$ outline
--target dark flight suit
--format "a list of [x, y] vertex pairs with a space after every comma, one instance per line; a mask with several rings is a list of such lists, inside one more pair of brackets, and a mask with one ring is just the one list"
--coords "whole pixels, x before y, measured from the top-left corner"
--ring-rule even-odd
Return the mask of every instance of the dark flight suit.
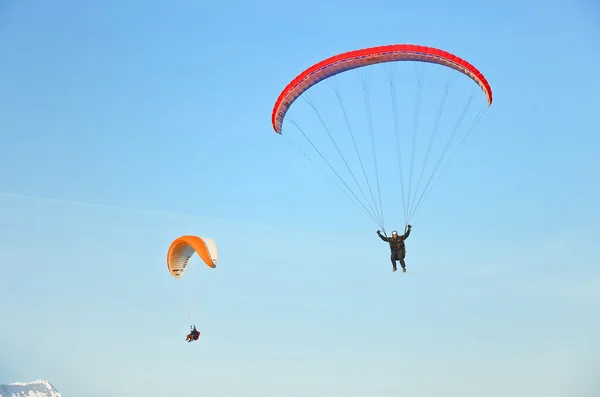
[[391, 252], [391, 261], [395, 270], [396, 267], [396, 261], [400, 261], [401, 266], [404, 270], [406, 267], [404, 259], [406, 254], [406, 252], [404, 240], [410, 235], [411, 229], [408, 229], [404, 235], [398, 235], [395, 239], [392, 237], [386, 237], [379, 233], [378, 232], [378, 236], [384, 241], [388, 242], [390, 246]]

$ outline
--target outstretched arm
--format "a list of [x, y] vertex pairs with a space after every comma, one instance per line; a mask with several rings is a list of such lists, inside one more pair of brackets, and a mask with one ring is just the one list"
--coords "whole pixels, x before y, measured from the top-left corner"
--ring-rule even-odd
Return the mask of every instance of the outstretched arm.
[[413, 226], [409, 225], [408, 226], [407, 230], [402, 237], [403, 240], [405, 240], [410, 234], [412, 227]]
[[378, 231], [377, 233], [381, 240], [386, 241], [384, 242], [388, 242], [388, 238], [384, 236]]

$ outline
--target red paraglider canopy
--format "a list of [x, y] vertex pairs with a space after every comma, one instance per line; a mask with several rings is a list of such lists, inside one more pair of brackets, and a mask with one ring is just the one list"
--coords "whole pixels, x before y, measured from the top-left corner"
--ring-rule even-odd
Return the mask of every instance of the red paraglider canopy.
[[419, 61], [439, 64], [456, 70], [468, 76], [476, 82], [484, 92], [487, 98], [488, 106], [492, 104], [492, 91], [488, 82], [481, 72], [472, 65], [459, 57], [443, 50], [425, 46], [406, 44], [396, 44], [356, 50], [333, 56], [308, 68], [288, 84], [279, 96], [274, 106], [272, 114], [272, 124], [275, 131], [281, 135], [283, 120], [289, 108], [296, 99], [312, 86], [329, 77], [349, 70], [373, 64], [398, 61]]

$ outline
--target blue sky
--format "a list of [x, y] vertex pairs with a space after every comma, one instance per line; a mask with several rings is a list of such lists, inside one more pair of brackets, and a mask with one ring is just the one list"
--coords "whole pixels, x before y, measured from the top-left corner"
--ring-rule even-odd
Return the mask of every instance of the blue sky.
[[[597, 125], [600, 55], [599, 7], [592, 2], [547, 1], [482, 3], [433, 1], [406, 3], [373, 0], [360, 5], [341, 1], [290, 3], [257, 1], [224, 3], [107, 1], [2, 2], [0, 10], [0, 278], [0, 383], [48, 378], [66, 396], [196, 395], [217, 396], [297, 396], [311, 394], [334, 396], [545, 396], [592, 395], [600, 386], [594, 379], [600, 355], [600, 260], [598, 253], [600, 142]], [[469, 60], [488, 77], [496, 100], [414, 219], [406, 275], [390, 272], [389, 249], [375, 236], [376, 225], [275, 132], [269, 123], [273, 104], [284, 85], [306, 67], [338, 52], [388, 43], [417, 43], [443, 48]], [[171, 240], [186, 233], [214, 237], [220, 248], [220, 264], [213, 271], [195, 260], [185, 281], [173, 280], [166, 271], [165, 254]], [[185, 344], [189, 307], [203, 335], [197, 344]], [[392, 227], [402, 228], [402, 218], [390, 215]]]

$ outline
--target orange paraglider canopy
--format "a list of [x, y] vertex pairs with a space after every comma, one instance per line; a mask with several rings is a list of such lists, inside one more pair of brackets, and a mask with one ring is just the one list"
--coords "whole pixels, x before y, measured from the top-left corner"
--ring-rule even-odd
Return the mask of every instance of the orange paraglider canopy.
[[167, 255], [167, 263], [169, 271], [174, 278], [181, 278], [190, 259], [195, 252], [202, 259], [208, 267], [215, 268], [218, 261], [218, 253], [216, 244], [213, 239], [195, 236], [182, 236], [173, 241], [170, 246]]

